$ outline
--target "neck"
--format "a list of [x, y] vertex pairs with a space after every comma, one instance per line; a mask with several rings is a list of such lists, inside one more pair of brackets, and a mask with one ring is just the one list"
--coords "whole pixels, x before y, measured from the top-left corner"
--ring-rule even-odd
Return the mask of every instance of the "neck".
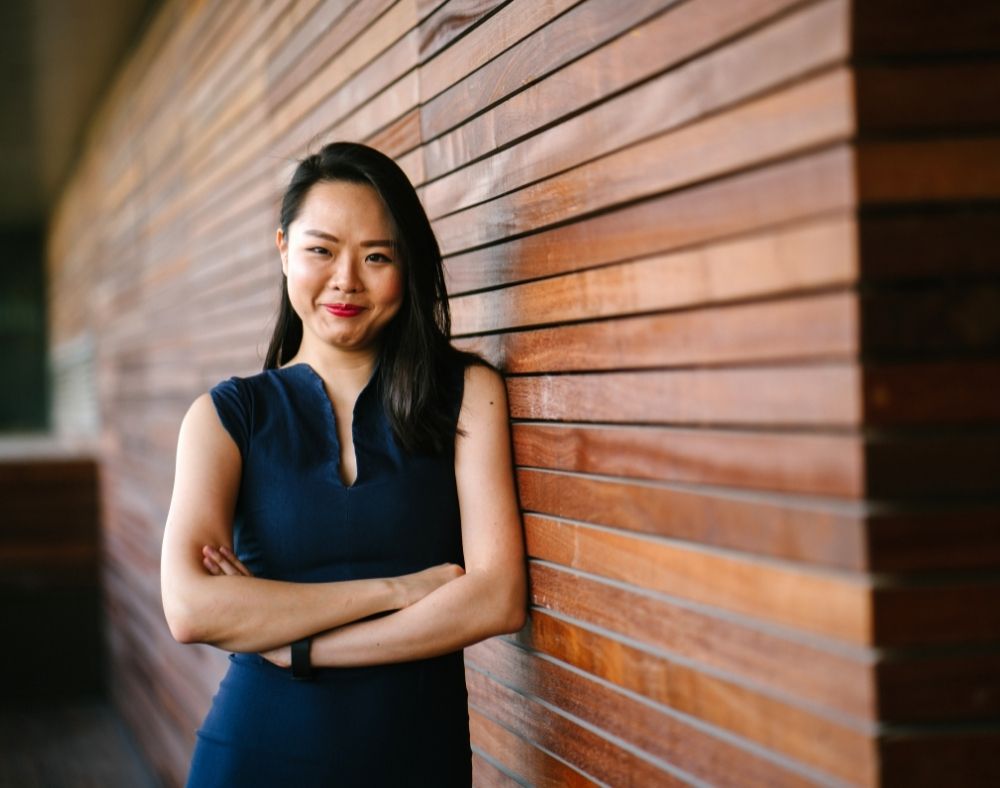
[[286, 367], [298, 363], [307, 363], [329, 384], [340, 383], [352, 388], [361, 388], [368, 382], [375, 368], [378, 356], [377, 348], [368, 348], [356, 350], [346, 350], [325, 345], [320, 348], [304, 341], [299, 350], [287, 363]]

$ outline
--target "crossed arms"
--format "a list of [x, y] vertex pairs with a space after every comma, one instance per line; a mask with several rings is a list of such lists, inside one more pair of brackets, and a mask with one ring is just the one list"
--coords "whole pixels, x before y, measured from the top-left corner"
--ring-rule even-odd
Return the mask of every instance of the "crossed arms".
[[[182, 421], [178, 443], [175, 482], [164, 534], [161, 558], [161, 590], [167, 622], [173, 636], [182, 643], [204, 642], [230, 651], [259, 652], [278, 664], [287, 664], [287, 643], [314, 634], [311, 659], [315, 666], [342, 667], [419, 659], [454, 651], [490, 636], [520, 629], [525, 620], [526, 590], [522, 532], [512, 473], [505, 387], [499, 375], [487, 367], [469, 366], [459, 423], [466, 434], [456, 436], [455, 469], [460, 508], [465, 571], [450, 563], [400, 577], [323, 583], [295, 583], [251, 577], [233, 555], [219, 550], [231, 544], [231, 522], [240, 480], [241, 461], [238, 449], [221, 424], [208, 393], [197, 398]], [[385, 611], [396, 611], [378, 618], [361, 620]]]

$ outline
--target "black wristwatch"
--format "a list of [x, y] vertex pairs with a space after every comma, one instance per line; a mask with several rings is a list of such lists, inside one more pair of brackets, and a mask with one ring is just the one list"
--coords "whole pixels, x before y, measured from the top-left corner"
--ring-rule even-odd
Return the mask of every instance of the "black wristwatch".
[[314, 676], [310, 658], [311, 635], [291, 643], [291, 667], [292, 675], [293, 679], [306, 680], [312, 679]]

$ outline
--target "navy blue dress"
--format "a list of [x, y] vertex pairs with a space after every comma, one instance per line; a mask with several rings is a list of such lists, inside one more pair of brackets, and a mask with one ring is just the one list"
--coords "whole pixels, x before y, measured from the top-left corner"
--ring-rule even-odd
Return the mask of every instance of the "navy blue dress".
[[[244, 466], [234, 518], [234, 551], [256, 577], [302, 582], [318, 582], [396, 576], [445, 562], [464, 563], [453, 455], [409, 454], [398, 445], [377, 394], [378, 367], [358, 397], [352, 416], [358, 478], [346, 487], [339, 474], [340, 452], [334, 412], [318, 374], [305, 363], [221, 382], [210, 391], [220, 419], [239, 448]], [[231, 653], [229, 667], [199, 731], [188, 779], [188, 788], [208, 786], [470, 786], [471, 756], [463, 656], [460, 650], [440, 657], [378, 666], [318, 669], [314, 681], [300, 681], [256, 654]], [[462, 398], [464, 367], [456, 360], [448, 383], [449, 405], [456, 421]]]

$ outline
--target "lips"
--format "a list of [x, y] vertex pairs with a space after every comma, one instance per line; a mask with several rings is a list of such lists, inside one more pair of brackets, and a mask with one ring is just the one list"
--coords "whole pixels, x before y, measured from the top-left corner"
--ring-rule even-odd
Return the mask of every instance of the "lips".
[[339, 317], [352, 317], [356, 316], [362, 312], [363, 308], [355, 305], [339, 303], [333, 304], [324, 304], [323, 307], [330, 313]]

